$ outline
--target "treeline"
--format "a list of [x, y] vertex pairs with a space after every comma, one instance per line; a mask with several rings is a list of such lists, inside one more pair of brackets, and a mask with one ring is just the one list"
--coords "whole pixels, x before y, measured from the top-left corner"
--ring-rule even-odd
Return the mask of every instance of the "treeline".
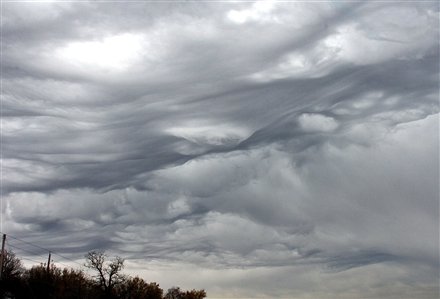
[[86, 274], [81, 270], [70, 268], [61, 269], [53, 265], [36, 265], [29, 269], [24, 268], [22, 262], [11, 250], [4, 253], [2, 274], [0, 282], [0, 298], [23, 299], [136, 299], [201, 299], [206, 297], [206, 292], [202, 290], [183, 291], [178, 287], [174, 287], [164, 292], [156, 282], [147, 282], [141, 278], [124, 275], [121, 271], [124, 265], [124, 260], [119, 257], [109, 260], [104, 252], [89, 252], [86, 256], [86, 266], [94, 271], [95, 275], [91, 276]]

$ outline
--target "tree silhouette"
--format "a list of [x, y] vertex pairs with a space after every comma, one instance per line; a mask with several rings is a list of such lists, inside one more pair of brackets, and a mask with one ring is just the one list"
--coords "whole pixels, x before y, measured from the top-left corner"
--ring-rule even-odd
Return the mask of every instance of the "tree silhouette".
[[168, 289], [166, 294], [164, 298], [167, 299], [182, 299], [183, 293], [180, 289], [179, 287], [171, 287], [173, 288]]
[[2, 278], [0, 282], [0, 298], [12, 297], [9, 295], [16, 293], [21, 288], [20, 283], [20, 277], [24, 271], [23, 266], [19, 258], [18, 259], [13, 251], [5, 251], [5, 255], [3, 261], [3, 267]]
[[23, 266], [19, 258], [17, 258], [15, 253], [14, 252], [10, 250], [11, 251], [5, 251], [6, 253], [4, 258], [3, 267], [2, 279], [7, 279], [5, 280], [16, 278], [18, 278], [20, 275], [24, 270]]
[[28, 269], [23, 268], [20, 259], [10, 250], [4, 258], [3, 276], [0, 282], [0, 298], [27, 299], [31, 298], [36, 299], [204, 299], [207, 293], [203, 290], [182, 291], [179, 287], [174, 287], [168, 290], [165, 296], [158, 283], [152, 282], [148, 283], [141, 278], [122, 275], [124, 260], [118, 256], [109, 261], [104, 252], [93, 251], [86, 254], [86, 266], [97, 272], [95, 276], [86, 275], [83, 271], [70, 268], [59, 268], [52, 264], [47, 272], [46, 264], [35, 265]]
[[118, 288], [119, 299], [162, 299], [163, 291], [158, 284], [153, 282], [149, 283], [145, 282], [143, 279], [136, 276], [135, 278], [130, 277], [125, 280]]
[[123, 268], [124, 259], [117, 256], [111, 261], [106, 261], [107, 257], [104, 252], [96, 251], [91, 251], [85, 255], [86, 259], [86, 263], [85, 266], [98, 272], [95, 278], [99, 285], [104, 291], [106, 298], [110, 298], [114, 297], [113, 291], [115, 286], [121, 283], [124, 279], [124, 276], [120, 273]]
[[196, 290], [194, 289], [190, 291], [183, 291], [178, 287], [173, 287], [169, 289], [164, 297], [166, 299], [202, 299], [206, 297], [206, 293], [205, 290]]

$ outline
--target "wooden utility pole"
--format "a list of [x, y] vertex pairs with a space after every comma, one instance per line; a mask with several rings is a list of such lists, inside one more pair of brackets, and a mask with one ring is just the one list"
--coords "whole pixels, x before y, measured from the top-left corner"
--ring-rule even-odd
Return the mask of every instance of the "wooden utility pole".
[[4, 264], [5, 250], [6, 234], [3, 234], [2, 241], [1, 253], [0, 260], [0, 281], [2, 278], [3, 268]]
[[47, 270], [46, 268], [48, 274], [50, 270], [51, 255], [51, 252], [49, 251], [48, 259], [47, 266]]

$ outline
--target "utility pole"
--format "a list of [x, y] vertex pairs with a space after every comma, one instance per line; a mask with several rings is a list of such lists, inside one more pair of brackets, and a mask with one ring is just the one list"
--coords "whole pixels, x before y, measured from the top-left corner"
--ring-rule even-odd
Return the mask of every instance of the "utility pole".
[[0, 281], [2, 278], [3, 268], [4, 262], [5, 250], [6, 234], [3, 234], [2, 241], [1, 253], [0, 260]]
[[51, 255], [51, 252], [49, 251], [48, 259], [47, 266], [47, 270], [46, 268], [48, 274], [50, 270]]

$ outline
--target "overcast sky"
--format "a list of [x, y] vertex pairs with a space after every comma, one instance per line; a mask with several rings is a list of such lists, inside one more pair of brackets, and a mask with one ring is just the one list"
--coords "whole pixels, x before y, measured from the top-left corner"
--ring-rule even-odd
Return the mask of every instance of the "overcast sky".
[[81, 262], [86, 251], [98, 249], [127, 258], [125, 273], [139, 274], [148, 281], [158, 281], [162, 287], [205, 288], [210, 298], [288, 297], [293, 298], [407, 298], [430, 299], [439, 297], [439, 2], [380, 2], [206, 2], [179, 1], [158, 2], [76, 1], [47, 3], [3, 1], [2, 14], [2, 231]]

